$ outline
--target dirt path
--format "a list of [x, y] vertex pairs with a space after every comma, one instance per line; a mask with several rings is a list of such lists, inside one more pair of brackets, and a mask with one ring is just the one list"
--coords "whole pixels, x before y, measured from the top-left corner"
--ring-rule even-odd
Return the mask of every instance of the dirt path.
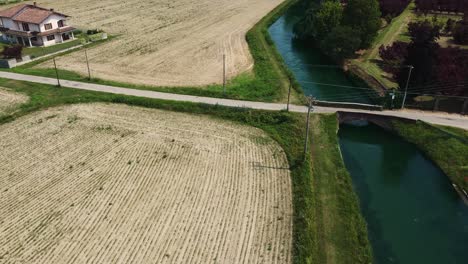
[[[94, 77], [128, 83], [158, 86], [196, 86], [222, 82], [223, 66], [222, 55], [226, 53], [228, 76], [232, 77], [252, 68], [253, 62], [244, 36], [250, 28], [284, 0], [180, 0], [130, 0], [124, 1], [104, 0], [100, 1], [90, 0], [80, 0], [80, 5], [74, 0], [45, 0], [40, 2], [41, 6], [50, 7], [72, 16], [70, 24], [87, 29], [97, 28], [118, 36], [115, 40], [89, 50], [90, 63]], [[84, 53], [78, 52], [60, 58], [57, 62], [61, 68], [87, 74]], [[40, 66], [50, 67], [50, 62]]]
[[13, 110], [16, 107], [21, 104], [25, 103], [29, 100], [27, 96], [14, 92], [9, 89], [0, 87], [0, 115], [1, 115], [8, 112]]
[[13, 122], [0, 126], [0, 148], [2, 152], [0, 162], [0, 263], [291, 263], [292, 217], [291, 182], [287, 160], [281, 148], [260, 130], [254, 128], [200, 116], [118, 105], [91, 104], [55, 108], [23, 117]]

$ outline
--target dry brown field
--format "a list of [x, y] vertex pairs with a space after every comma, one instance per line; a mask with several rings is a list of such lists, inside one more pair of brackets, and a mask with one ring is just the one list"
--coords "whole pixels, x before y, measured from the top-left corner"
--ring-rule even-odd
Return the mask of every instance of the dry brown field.
[[0, 126], [0, 263], [291, 263], [292, 233], [292, 205], [290, 173], [284, 151], [261, 130], [230, 122], [203, 116], [118, 105], [98, 104], [84, 104], [54, 108], [28, 115]]
[[10, 111], [14, 110], [14, 108], [28, 101], [28, 97], [25, 95], [9, 90], [10, 89], [0, 87], [0, 115], [1, 115]]
[[[129, 83], [157, 86], [196, 86], [222, 82], [223, 70], [223, 54], [227, 55], [227, 68], [228, 78], [252, 69], [253, 63], [244, 35], [250, 28], [284, 0], [130, 0], [121, 1], [109, 0], [60, 0], [43, 0], [38, 3], [42, 6], [49, 7], [73, 16], [69, 24], [86, 29], [98, 28], [120, 37], [110, 42], [91, 49], [89, 53], [93, 77]], [[84, 74], [87, 74], [84, 52], [75, 52], [58, 60], [58, 67]], [[49, 62], [39, 67], [52, 67]]]

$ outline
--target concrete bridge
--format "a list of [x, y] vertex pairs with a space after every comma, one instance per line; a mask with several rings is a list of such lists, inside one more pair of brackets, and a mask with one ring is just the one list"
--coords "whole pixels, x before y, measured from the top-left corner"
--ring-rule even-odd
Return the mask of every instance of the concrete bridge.
[[[220, 105], [230, 107], [246, 108], [275, 111], [286, 110], [286, 104], [246, 101], [186, 95], [166, 93], [144, 90], [139, 90], [127, 88], [64, 80], [61, 80], [61, 87], [68, 88], [133, 96], [164, 100], [179, 101], [198, 103], [213, 105]], [[359, 113], [361, 117], [380, 116], [395, 117], [410, 120], [420, 120], [428, 123], [456, 127], [468, 130], [468, 116], [436, 112], [428, 112], [413, 110], [402, 110], [394, 111], [386, 110], [382, 111], [372, 110], [352, 109], [340, 107], [314, 106], [314, 113], [337, 113], [335, 112], [347, 113], [349, 118], [353, 117], [357, 118]], [[37, 83], [52, 85], [57, 85], [57, 79], [35, 76], [6, 72], [0, 72], [0, 78]], [[294, 112], [307, 113], [307, 107], [298, 105], [290, 105], [290, 111]], [[376, 117], [371, 120], [380, 120]]]

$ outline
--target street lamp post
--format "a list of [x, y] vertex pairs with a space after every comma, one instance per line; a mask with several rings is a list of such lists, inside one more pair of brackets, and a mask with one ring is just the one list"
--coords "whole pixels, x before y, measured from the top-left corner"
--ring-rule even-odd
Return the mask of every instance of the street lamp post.
[[402, 104], [401, 109], [404, 109], [407, 96], [408, 88], [411, 76], [412, 71], [414, 68], [413, 66], [410, 65], [406, 67], [409, 67], [409, 71], [408, 78], [406, 84], [405, 91]]

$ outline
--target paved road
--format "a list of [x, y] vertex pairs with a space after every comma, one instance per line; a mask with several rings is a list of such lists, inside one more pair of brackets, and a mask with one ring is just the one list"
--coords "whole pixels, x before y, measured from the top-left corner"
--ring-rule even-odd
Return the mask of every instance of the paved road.
[[[191, 102], [208, 104], [213, 105], [220, 105], [232, 107], [241, 107], [266, 110], [278, 111], [286, 108], [285, 104], [246, 101], [195, 96], [175, 94], [141, 90], [79, 82], [62, 80], [61, 83], [62, 87], [76, 89], [134, 96], [166, 100]], [[421, 120], [430, 123], [456, 127], [462, 128], [468, 130], [468, 116], [435, 112], [428, 112], [408, 110], [392, 111], [372, 111], [340, 108], [322, 107], [316, 106], [313, 112], [320, 113], [332, 113], [340, 111], [345, 112], [352, 112], [367, 113], [388, 116], [401, 117], [416, 120]], [[57, 79], [20, 74], [5, 72], [0, 72], [0, 78], [3, 78], [29, 82], [53, 85], [57, 84]], [[290, 105], [290, 111], [303, 113], [307, 112], [306, 106]]]

